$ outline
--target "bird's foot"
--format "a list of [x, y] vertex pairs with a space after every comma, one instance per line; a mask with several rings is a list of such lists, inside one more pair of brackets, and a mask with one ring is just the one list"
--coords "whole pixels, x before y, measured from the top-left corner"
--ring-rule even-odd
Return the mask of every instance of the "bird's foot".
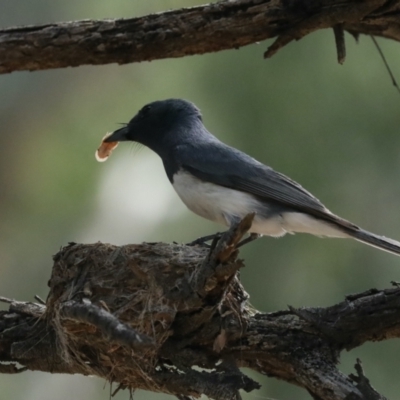
[[[191, 246], [200, 245], [210, 248], [214, 248], [219, 239], [223, 236], [223, 232], [218, 232], [217, 233], [201, 237], [193, 241], [186, 244], [187, 246]], [[242, 247], [243, 246], [261, 237], [262, 235], [254, 233], [252, 233], [245, 239], [244, 239], [237, 244], [236, 248]], [[206, 242], [211, 240], [213, 240], [212, 241], [211, 245], [207, 244]]]
[[200, 245], [207, 247], [211, 247], [213, 246], [206, 243], [206, 242], [211, 240], [214, 242], [213, 243], [217, 241], [221, 238], [222, 234], [223, 233], [218, 232], [217, 233], [201, 237], [193, 241], [186, 244], [187, 246], [191, 246]]
[[256, 233], [252, 233], [245, 239], [244, 239], [237, 244], [236, 248], [242, 247], [243, 246], [261, 237], [262, 235]]

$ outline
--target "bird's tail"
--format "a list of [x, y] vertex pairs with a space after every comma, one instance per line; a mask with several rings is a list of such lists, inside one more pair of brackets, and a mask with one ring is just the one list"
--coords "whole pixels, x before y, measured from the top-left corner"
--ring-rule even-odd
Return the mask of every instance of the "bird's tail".
[[400, 257], [400, 242], [383, 236], [377, 235], [371, 232], [365, 230], [354, 224], [327, 211], [323, 216], [324, 219], [332, 224], [341, 231], [343, 236], [335, 236], [338, 237], [349, 237], [366, 244], [371, 246], [388, 252], [396, 255]]
[[347, 233], [353, 238], [358, 241], [399, 256], [400, 254], [400, 242], [394, 240], [386, 237], [377, 235], [359, 228], [352, 230], [347, 230]]

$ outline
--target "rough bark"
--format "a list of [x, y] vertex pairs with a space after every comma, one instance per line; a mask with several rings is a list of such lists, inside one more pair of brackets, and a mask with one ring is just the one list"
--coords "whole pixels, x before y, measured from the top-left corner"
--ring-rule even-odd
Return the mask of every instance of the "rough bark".
[[379, 341], [400, 336], [400, 290], [399, 286], [384, 290], [370, 290], [364, 293], [348, 296], [342, 303], [326, 308], [295, 308], [273, 313], [263, 313], [252, 308], [248, 302], [248, 296], [239, 280], [238, 271], [244, 264], [238, 257], [237, 244], [250, 226], [253, 215], [249, 216], [214, 242], [210, 249], [203, 245], [192, 246], [160, 243], [121, 246], [99, 243], [86, 245], [71, 243], [55, 255], [49, 294], [45, 304], [0, 299], [10, 303], [9, 310], [0, 313], [0, 373], [15, 373], [30, 370], [99, 376], [125, 389], [142, 389], [172, 394], [183, 400], [205, 394], [211, 398], [221, 400], [241, 399], [239, 390], [251, 391], [259, 388], [259, 384], [241, 372], [238, 367], [246, 367], [304, 388], [317, 400], [376, 400], [385, 398], [375, 391], [364, 374], [360, 362], [356, 364], [356, 375], [347, 376], [336, 369], [341, 351], [359, 346], [368, 341]]
[[345, 49], [343, 35], [344, 29], [356, 37], [361, 34], [380, 36], [400, 41], [400, 0], [238, 0], [218, 2], [202, 6], [177, 10], [134, 18], [78, 21], [48, 24], [39, 26], [14, 27], [0, 30], [0, 74], [20, 70], [39, 70], [91, 64], [117, 63], [121, 64], [198, 54], [242, 47], [269, 38], [277, 38], [264, 55], [268, 57], [293, 40], [297, 40], [314, 31], [326, 28], [334, 28], [339, 62], [343, 62]]

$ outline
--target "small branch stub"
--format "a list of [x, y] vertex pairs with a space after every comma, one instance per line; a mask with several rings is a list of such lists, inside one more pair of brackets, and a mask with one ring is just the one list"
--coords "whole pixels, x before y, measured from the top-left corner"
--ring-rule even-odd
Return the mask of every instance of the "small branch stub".
[[338, 64], [343, 64], [345, 60], [346, 56], [346, 51], [344, 33], [343, 25], [342, 24], [338, 24], [333, 27], [333, 28], [335, 39], [337, 54]]
[[357, 362], [354, 367], [357, 373], [357, 376], [353, 374], [349, 375], [350, 379], [357, 383], [357, 387], [363, 395], [365, 400], [388, 400], [387, 398], [381, 395], [370, 385], [370, 381], [365, 377], [361, 362], [358, 358]]

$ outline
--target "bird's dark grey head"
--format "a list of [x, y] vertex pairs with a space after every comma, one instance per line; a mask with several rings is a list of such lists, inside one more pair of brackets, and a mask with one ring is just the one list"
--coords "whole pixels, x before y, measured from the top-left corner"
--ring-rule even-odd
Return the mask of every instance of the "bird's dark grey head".
[[133, 141], [145, 145], [162, 156], [164, 151], [176, 144], [180, 144], [192, 138], [196, 131], [198, 125], [202, 126], [201, 114], [199, 109], [192, 103], [188, 101], [179, 99], [167, 99], [169, 100], [156, 101], [145, 105], [130, 121], [126, 126], [113, 132], [104, 142], [125, 141]]

